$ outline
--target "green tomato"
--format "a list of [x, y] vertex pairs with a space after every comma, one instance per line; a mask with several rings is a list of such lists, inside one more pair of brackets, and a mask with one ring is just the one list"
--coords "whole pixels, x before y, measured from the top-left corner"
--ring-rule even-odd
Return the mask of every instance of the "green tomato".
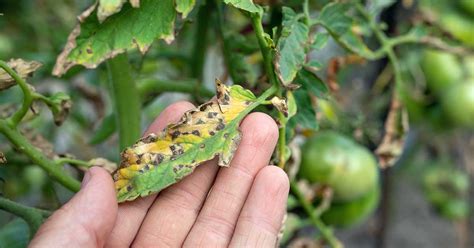
[[468, 56], [463, 58], [464, 60], [463, 59], [464, 68], [468, 77], [473, 77], [474, 79], [474, 56]]
[[445, 113], [450, 119], [453, 123], [460, 127], [474, 128], [474, 77], [465, 82], [461, 83], [452, 87], [448, 90], [443, 95], [441, 99], [442, 106]]
[[41, 168], [35, 165], [31, 165], [26, 167], [23, 171], [23, 177], [24, 179], [28, 184], [29, 185], [34, 188], [41, 188], [46, 182], [48, 178], [48, 177], [45, 171]]
[[458, 3], [459, 7], [465, 11], [466, 13], [470, 14], [474, 19], [474, 1], [472, 0], [459, 0]]
[[469, 211], [469, 207], [465, 199], [468, 195], [469, 189], [469, 176], [463, 172], [453, 168], [448, 164], [441, 163], [432, 165], [424, 174], [423, 183], [426, 198], [441, 215], [449, 219], [461, 219], [466, 217]]
[[334, 225], [340, 227], [346, 227], [360, 223], [368, 218], [374, 211], [377, 207], [379, 203], [380, 199], [380, 190], [377, 184], [367, 193], [361, 197], [357, 199], [348, 202], [338, 203], [332, 203], [330, 208], [322, 214], [321, 218], [325, 224]]
[[456, 38], [467, 45], [474, 47], [474, 37], [473, 33], [474, 27], [474, 21], [472, 18], [470, 19], [456, 13], [448, 13], [440, 16], [440, 24], [447, 30]]
[[444, 217], [448, 219], [454, 220], [458, 220], [467, 218], [469, 214], [469, 205], [467, 201], [463, 199], [454, 199], [443, 203], [438, 209], [439, 213]]
[[9, 56], [11, 52], [12, 52], [14, 48], [13, 43], [6, 35], [0, 34], [0, 54], [3, 56]]
[[346, 201], [358, 198], [370, 191], [378, 182], [378, 168], [376, 160], [372, 153], [364, 147], [356, 143], [352, 140], [335, 132], [327, 131], [318, 133], [307, 141], [302, 149], [302, 160], [299, 173], [300, 177], [305, 179], [312, 183], [320, 183], [330, 186], [334, 191], [334, 201]]
[[428, 88], [434, 92], [437, 93], [443, 92], [445, 89], [457, 83], [461, 79], [463, 72], [461, 65], [457, 58], [453, 55], [448, 53], [443, 52], [434, 50], [426, 50], [423, 55], [421, 61], [421, 66], [425, 75]]

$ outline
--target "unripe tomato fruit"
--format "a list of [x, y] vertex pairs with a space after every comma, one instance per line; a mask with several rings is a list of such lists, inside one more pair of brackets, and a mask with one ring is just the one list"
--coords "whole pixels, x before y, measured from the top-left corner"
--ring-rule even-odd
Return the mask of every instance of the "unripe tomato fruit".
[[466, 199], [469, 191], [469, 176], [464, 172], [451, 168], [449, 164], [440, 163], [432, 165], [424, 174], [423, 183], [425, 194], [428, 200], [439, 213], [441, 215], [449, 219], [461, 219], [467, 217], [469, 210], [469, 205]]
[[456, 38], [465, 44], [474, 47], [474, 35], [471, 33], [474, 28], [474, 22], [472, 19], [458, 13], [448, 13], [440, 16], [441, 19], [439, 23], [449, 32]]
[[459, 0], [458, 3], [460, 8], [466, 12], [467, 13], [474, 17], [474, 1], [472, 0]]
[[421, 66], [425, 76], [427, 85], [429, 89], [436, 93], [439, 93], [453, 85], [457, 83], [461, 79], [463, 72], [461, 65], [457, 58], [453, 55], [448, 53], [434, 50], [426, 50], [423, 54], [421, 61]]
[[474, 128], [474, 78], [470, 78], [467, 82], [462, 82], [452, 87], [446, 91], [443, 95], [441, 99], [442, 106], [445, 113], [455, 125], [462, 127], [470, 128]]
[[332, 203], [329, 209], [323, 213], [321, 217], [324, 223], [340, 227], [346, 227], [360, 223], [368, 218], [374, 211], [377, 207], [379, 203], [380, 199], [380, 190], [377, 184], [367, 193], [361, 197], [357, 199], [348, 202], [338, 203]]
[[372, 153], [364, 147], [358, 144], [354, 141], [340, 134], [329, 131], [316, 133], [316, 135], [308, 139], [302, 149], [302, 159], [299, 174], [300, 178], [306, 179], [311, 183], [319, 183], [330, 186], [334, 191], [334, 201], [338, 202], [352, 200], [360, 197], [370, 191], [378, 182], [378, 170], [377, 163]]

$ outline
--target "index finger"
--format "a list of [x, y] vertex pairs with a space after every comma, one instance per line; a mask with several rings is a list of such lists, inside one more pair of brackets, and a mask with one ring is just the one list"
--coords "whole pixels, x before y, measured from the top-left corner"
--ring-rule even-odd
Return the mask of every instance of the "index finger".
[[[118, 212], [118, 216], [115, 225], [107, 242], [105, 247], [129, 247], [133, 241], [148, 210], [151, 205], [156, 198], [156, 194], [154, 194], [146, 197], [137, 199], [131, 202], [126, 202], [119, 205]], [[158, 132], [164, 129], [169, 124], [178, 121], [185, 112], [195, 107], [194, 105], [188, 102], [178, 102], [168, 106], [150, 126], [144, 134], [144, 136], [154, 132]]]

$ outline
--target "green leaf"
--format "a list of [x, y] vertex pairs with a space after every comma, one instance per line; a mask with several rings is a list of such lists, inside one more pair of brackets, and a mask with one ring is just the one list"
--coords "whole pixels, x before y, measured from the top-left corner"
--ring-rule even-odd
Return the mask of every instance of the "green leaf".
[[297, 104], [293, 94], [291, 91], [287, 91], [287, 97], [288, 115], [288, 119], [294, 116], [297, 112]]
[[189, 13], [191, 12], [195, 5], [196, 1], [194, 0], [176, 0], [176, 11], [180, 13], [182, 13], [182, 17], [185, 18], [186, 18]]
[[0, 230], [0, 247], [17, 248], [23, 248], [27, 247], [29, 239], [30, 234], [28, 224], [24, 220], [20, 218], [16, 218], [3, 226]]
[[227, 4], [233, 5], [234, 7], [253, 13], [257, 13], [261, 11], [261, 9], [257, 6], [254, 4], [252, 0], [224, 0], [224, 3]]
[[318, 22], [324, 26], [334, 38], [338, 42], [345, 48], [352, 52], [360, 55], [367, 58], [373, 58], [374, 56], [372, 51], [366, 46], [361, 37], [353, 32], [352, 29], [355, 24], [355, 20], [357, 20], [357, 18], [351, 15], [350, 11], [353, 4], [349, 3], [330, 3], [323, 8], [319, 17], [318, 18]]
[[323, 66], [320, 62], [315, 60], [313, 60], [309, 61], [309, 62], [305, 64], [305, 66], [311, 68], [313, 70], [320, 70]]
[[311, 99], [309, 95], [307, 89], [301, 88], [294, 91], [294, 98], [296, 102], [298, 110], [296, 114], [289, 122], [289, 127], [294, 127], [299, 124], [302, 128], [315, 130], [318, 129], [318, 124], [316, 118], [316, 113], [312, 105]]
[[283, 85], [287, 85], [291, 83], [302, 66], [305, 61], [307, 50], [307, 46], [309, 30], [305, 23], [299, 22], [298, 17], [292, 9], [283, 6], [283, 24], [282, 33], [277, 45], [278, 53], [276, 64], [277, 72], [279, 78]]
[[132, 146], [124, 150], [121, 155], [121, 168], [114, 173], [115, 186], [117, 190], [117, 197], [119, 202], [132, 200], [140, 196], [145, 196], [158, 192], [182, 179], [193, 172], [196, 167], [203, 162], [218, 156], [218, 165], [228, 167], [240, 140], [239, 123], [252, 109], [258, 105], [269, 96], [264, 94], [258, 100], [252, 92], [244, 89], [238, 85], [228, 87], [216, 81], [217, 94], [216, 98], [200, 106], [185, 113], [179, 122], [170, 125], [160, 133], [151, 134], [141, 139]]
[[80, 23], [71, 33], [68, 38], [68, 41], [63, 51], [58, 57], [53, 72], [54, 75], [62, 75], [70, 68], [75, 65], [82, 65], [88, 68], [95, 68], [99, 64], [105, 60], [123, 52], [137, 48], [143, 53], [147, 51], [149, 47], [155, 39], [163, 39], [170, 43], [174, 38], [173, 30], [176, 13], [173, 0], [142, 0], [140, 4], [140, 8], [133, 8], [129, 5], [124, 5], [120, 12], [106, 19], [103, 23], [99, 23], [98, 19], [92, 14], [96, 11], [91, 7], [79, 17]]
[[330, 3], [325, 6], [321, 11], [320, 15], [317, 20], [324, 26], [332, 33], [338, 36], [342, 36], [344, 34], [349, 30], [352, 25], [352, 20], [350, 16], [346, 14], [350, 9], [351, 5], [347, 3]]
[[388, 7], [395, 3], [395, 0], [373, 0], [369, 1], [371, 2], [369, 9], [369, 13], [373, 15], [378, 15], [383, 9]]
[[327, 33], [320, 32], [316, 34], [313, 42], [311, 46], [311, 49], [316, 50], [321, 50], [327, 43], [329, 36], [329, 34]]
[[296, 83], [301, 84], [303, 89], [307, 90], [309, 93], [314, 95], [320, 98], [325, 98], [327, 97], [328, 89], [325, 83], [317, 76], [313, 73], [305, 69], [303, 69], [299, 71], [297, 79], [295, 81]]
[[111, 113], [104, 118], [90, 140], [89, 143], [93, 145], [99, 144], [103, 142], [107, 139], [113, 134], [114, 134], [117, 128], [116, 121], [116, 117], [114, 113]]

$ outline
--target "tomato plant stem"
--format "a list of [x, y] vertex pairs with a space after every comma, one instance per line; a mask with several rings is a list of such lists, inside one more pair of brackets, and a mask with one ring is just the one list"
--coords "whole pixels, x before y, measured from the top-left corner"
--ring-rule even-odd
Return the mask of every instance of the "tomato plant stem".
[[70, 158], [59, 158], [54, 161], [59, 165], [68, 164], [78, 166], [78, 167], [89, 168], [90, 166], [89, 162], [81, 160]]
[[209, 7], [208, 9], [209, 4], [201, 6], [197, 15], [197, 26], [195, 30], [196, 34], [195, 33], [194, 45], [191, 58], [191, 72], [193, 77], [197, 79], [198, 86], [199, 84], [200, 86], [203, 78], [203, 70], [205, 59], [207, 44], [208, 31], [209, 21]]
[[315, 210], [309, 201], [307, 201], [304, 195], [299, 188], [295, 180], [290, 180], [290, 187], [292, 192], [296, 197], [298, 201], [305, 211], [310, 218], [311, 222], [321, 233], [323, 237], [331, 247], [335, 248], [339, 248], [343, 247], [341, 242], [335, 237], [332, 230], [323, 223], [317, 214]]
[[73, 191], [79, 191], [80, 187], [80, 183], [75, 179], [64, 172], [56, 163], [45, 156], [41, 151], [31, 144], [27, 138], [21, 134], [17, 128], [10, 125], [4, 120], [0, 120], [0, 131], [11, 143], [15, 145], [18, 150], [26, 155], [35, 163], [45, 170], [53, 178], [67, 188]]
[[203, 87], [198, 87], [198, 81], [193, 79], [179, 81], [175, 80], [164, 80], [154, 78], [141, 80], [137, 82], [137, 89], [141, 97], [146, 97], [150, 95], [166, 92], [176, 92], [189, 93], [191, 94], [196, 92], [196, 90], [199, 91], [199, 95], [205, 97], [209, 98], [215, 95], [215, 93]]
[[[276, 95], [281, 97], [282, 93], [282, 89], [279, 83], [275, 70], [273, 62], [274, 57], [273, 50], [273, 42], [268, 35], [264, 32], [262, 22], [262, 13], [256, 13], [251, 15], [251, 19], [253, 28], [257, 38], [264, 62], [265, 71], [268, 78], [271, 84], [276, 87]], [[278, 148], [278, 165], [280, 168], [284, 168], [286, 161], [286, 125], [282, 124], [286, 122], [283, 113], [279, 112], [278, 117], [279, 121], [282, 125], [279, 129], [279, 136], [277, 150]]]
[[5, 61], [0, 60], [0, 67], [6, 71], [17, 83], [20, 87], [23, 93], [23, 102], [21, 108], [16, 112], [15, 112], [9, 120], [11, 126], [16, 126], [21, 121], [28, 111], [33, 101], [33, 98], [32, 93], [28, 85], [25, 80], [18, 75], [13, 69], [11, 69]]
[[0, 196], [0, 209], [4, 210], [17, 216], [22, 218], [28, 223], [30, 230], [30, 238], [32, 238], [42, 223], [45, 218], [52, 214], [48, 211], [31, 207], [25, 206]]
[[138, 91], [133, 78], [131, 68], [126, 54], [121, 54], [107, 61], [108, 72], [109, 74], [109, 79], [111, 90], [111, 96], [115, 104], [114, 105], [116, 109], [116, 119], [119, 135], [119, 149], [122, 150], [136, 141], [140, 136], [141, 111], [140, 107], [141, 105]]

